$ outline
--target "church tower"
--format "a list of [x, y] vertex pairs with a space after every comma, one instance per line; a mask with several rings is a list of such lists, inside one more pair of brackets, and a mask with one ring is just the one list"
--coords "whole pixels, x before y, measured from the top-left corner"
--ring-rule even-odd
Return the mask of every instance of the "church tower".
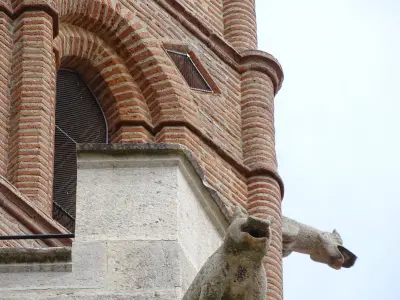
[[[0, 276], [0, 295], [19, 295], [24, 299], [48, 299], [57, 294], [67, 298], [71, 292], [75, 299], [107, 299], [96, 295], [125, 299], [126, 295], [137, 295], [132, 299], [179, 299], [204, 261], [219, 245], [235, 206], [239, 204], [252, 215], [262, 218], [273, 217], [271, 248], [264, 260], [268, 279], [268, 300], [282, 300], [282, 228], [281, 203], [283, 196], [283, 183], [277, 171], [274, 130], [274, 97], [281, 87], [283, 76], [281, 66], [273, 56], [257, 49], [257, 27], [254, 0], [1, 0], [0, 8], [0, 236], [13, 235], [17, 238], [0, 241], [3, 255], [14, 257], [24, 267], [7, 267]], [[22, 240], [21, 236], [41, 234], [63, 235]], [[34, 253], [28, 262], [21, 259], [23, 250]]]

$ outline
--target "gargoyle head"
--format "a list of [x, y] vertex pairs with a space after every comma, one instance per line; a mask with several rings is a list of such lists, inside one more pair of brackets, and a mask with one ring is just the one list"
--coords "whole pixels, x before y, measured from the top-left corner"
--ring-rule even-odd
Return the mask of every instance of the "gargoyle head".
[[254, 257], [262, 258], [267, 252], [269, 248], [271, 236], [271, 230], [270, 228], [272, 221], [271, 217], [267, 220], [248, 215], [240, 206], [236, 206], [233, 217], [233, 219], [227, 231], [226, 239], [227, 243], [226, 244], [230, 252], [237, 252], [244, 251]]
[[334, 229], [332, 233], [328, 232], [324, 232], [319, 235], [319, 246], [317, 249], [317, 251], [310, 255], [311, 259], [317, 262], [324, 263], [337, 270], [341, 269], [342, 267], [347, 268], [352, 267], [355, 263], [357, 256], [343, 246], [343, 241], [339, 233]]

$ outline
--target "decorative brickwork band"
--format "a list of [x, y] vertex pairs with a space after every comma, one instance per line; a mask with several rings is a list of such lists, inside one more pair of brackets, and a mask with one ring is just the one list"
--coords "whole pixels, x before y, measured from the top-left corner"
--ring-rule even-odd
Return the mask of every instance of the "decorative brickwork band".
[[120, 126], [118, 129], [112, 137], [111, 143], [124, 143], [122, 144], [129, 143], [148, 143], [153, 142], [154, 138], [152, 134], [145, 128], [142, 126]]
[[133, 12], [140, 12], [143, 8], [135, 1], [127, 2], [123, 7], [121, 3], [97, 0], [60, 0], [59, 4], [61, 21], [87, 30], [94, 33], [108, 45], [112, 45], [116, 52], [121, 58], [125, 66], [139, 87], [148, 105], [154, 126], [164, 121], [172, 119], [177, 120], [183, 120], [183, 113], [182, 104], [178, 99], [183, 98], [186, 87], [182, 78], [172, 71], [168, 64], [172, 65], [165, 51], [160, 47], [159, 43], [135, 17]]
[[225, 38], [237, 51], [241, 52], [247, 50], [257, 49], [257, 32], [255, 8], [255, 0], [223, 0], [223, 7], [224, 19], [225, 33], [224, 31]]
[[268, 284], [268, 300], [283, 300], [282, 253], [282, 228], [281, 205], [281, 195], [279, 186], [275, 179], [267, 176], [255, 176], [248, 179], [248, 212], [252, 215], [265, 219], [269, 216], [274, 216], [274, 221], [272, 227], [272, 235], [271, 246], [264, 260], [267, 272]]
[[[122, 59], [107, 45], [99, 38], [88, 31], [72, 25], [63, 24], [60, 29], [59, 37], [56, 38], [55, 43], [59, 49], [60, 63], [60, 67], [73, 70], [78, 72], [96, 97], [106, 117], [110, 135], [112, 142], [116, 139], [114, 135], [118, 136], [122, 133], [116, 133], [122, 121], [135, 121], [139, 123], [143, 123], [146, 127], [151, 127], [151, 116], [144, 98], [141, 91], [122, 61]], [[148, 142], [147, 138], [144, 142]]]
[[12, 45], [12, 30], [11, 32], [12, 21], [4, 12], [0, 12], [0, 176], [5, 176], [7, 167], [7, 157], [8, 145], [9, 129], [10, 87], [11, 67]]
[[54, 131], [55, 85], [55, 61], [52, 44], [53, 40], [53, 18], [45, 12], [39, 11], [28, 11], [21, 14], [14, 22], [14, 44], [12, 65], [11, 110], [11, 129], [9, 153], [8, 179], [23, 193], [36, 201], [40, 209], [50, 213], [52, 206], [52, 184]]

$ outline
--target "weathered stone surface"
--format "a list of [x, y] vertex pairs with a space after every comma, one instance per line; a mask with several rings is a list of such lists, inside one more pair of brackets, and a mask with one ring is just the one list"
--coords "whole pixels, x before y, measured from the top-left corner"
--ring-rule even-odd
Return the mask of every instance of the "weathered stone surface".
[[108, 242], [107, 256], [108, 258], [108, 266], [107, 283], [111, 289], [119, 292], [129, 290], [148, 290], [167, 289], [173, 287], [180, 286], [179, 244], [175, 241], [119, 241], [117, 242]]
[[25, 273], [32, 272], [30, 273], [56, 272], [71, 272], [72, 270], [72, 263], [24, 263], [22, 264], [8, 264], [0, 265], [0, 273]]
[[83, 288], [98, 288], [102, 286], [106, 270], [106, 247], [105, 243], [99, 242], [91, 243], [74, 243], [72, 250], [73, 262], [73, 272], [39, 272], [33, 273], [29, 272], [25, 273], [0, 273], [0, 295], [3, 289], [8, 290], [13, 289], [17, 290], [44, 289], [56, 289], [69, 288], [73, 286]]
[[77, 292], [72, 290], [58, 290], [50, 293], [45, 291], [33, 291], [29, 293], [25, 293], [15, 292], [2, 294], [1, 299], [4, 300], [58, 300], [62, 299], [75, 300], [174, 300], [179, 299], [176, 291], [166, 291], [138, 292], [126, 294], [122, 293], [108, 293], [92, 291], [81, 292]]
[[99, 157], [79, 162], [77, 198], [76, 240], [139, 239], [176, 239], [177, 185], [177, 161], [173, 161], [174, 166], [168, 161], [153, 167], [145, 166], [144, 162], [126, 160], [120, 157], [107, 161], [109, 158], [102, 159]]
[[196, 175], [191, 172], [187, 165], [181, 164], [177, 175], [178, 185], [178, 239], [185, 253], [198, 271], [204, 263], [221, 243], [227, 226], [227, 222], [222, 215], [213, 199], [206, 193], [202, 192], [204, 188], [191, 179]]
[[76, 238], [72, 248], [72, 272], [51, 272], [41, 263], [34, 273], [29, 273], [20, 266], [21, 273], [0, 273], [0, 299], [33, 299], [37, 300], [64, 299], [170, 300], [180, 300], [202, 265], [221, 243], [227, 227], [227, 221], [207, 188], [192, 165], [182, 153], [173, 152], [166, 155], [153, 155], [121, 153], [111, 155], [87, 152], [79, 156], [77, 199], [77, 215]]
[[192, 179], [199, 178], [203, 183], [199, 189], [208, 191], [208, 193], [201, 193], [206, 194], [212, 197], [222, 213], [228, 220], [230, 216], [226, 206], [221, 199], [219, 194], [209, 185], [205, 181], [204, 169], [199, 164], [199, 163], [192, 153], [185, 147], [179, 144], [157, 143], [158, 144], [150, 143], [130, 143], [128, 144], [77, 144], [77, 148], [80, 158], [80, 162], [83, 162], [88, 157], [92, 157], [96, 155], [105, 154], [109, 156], [113, 155], [114, 157], [128, 155], [135, 156], [137, 160], [143, 159], [145, 157], [152, 157], [151, 161], [156, 158], [161, 156], [163, 160], [166, 157], [175, 158], [179, 157], [186, 166], [185, 169], [193, 174], [189, 177]]
[[184, 296], [181, 300], [235, 300], [239, 299], [254, 300], [265, 300], [267, 293], [267, 279], [263, 264], [263, 259], [267, 252], [270, 244], [271, 237], [270, 220], [265, 220], [256, 218], [243, 213], [240, 207], [236, 207], [233, 221], [229, 227], [226, 236], [222, 245], [207, 261], [200, 271]]

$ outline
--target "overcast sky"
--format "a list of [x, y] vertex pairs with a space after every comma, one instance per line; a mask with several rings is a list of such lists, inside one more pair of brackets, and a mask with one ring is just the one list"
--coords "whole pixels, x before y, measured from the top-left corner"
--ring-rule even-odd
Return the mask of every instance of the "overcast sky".
[[311, 261], [307, 255], [294, 254], [284, 260], [284, 286], [285, 300], [339, 300], [400, 299], [400, 199], [398, 189], [400, 185], [400, 133], [400, 0], [338, 0], [332, 1], [310, 0], [257, 0], [259, 48], [274, 55], [282, 64], [285, 75], [284, 85], [275, 100], [276, 134], [279, 171], [285, 182], [286, 192], [283, 204], [283, 211], [285, 215], [327, 231], [336, 228], [342, 236], [345, 245], [359, 257], [354, 268], [337, 271]]

